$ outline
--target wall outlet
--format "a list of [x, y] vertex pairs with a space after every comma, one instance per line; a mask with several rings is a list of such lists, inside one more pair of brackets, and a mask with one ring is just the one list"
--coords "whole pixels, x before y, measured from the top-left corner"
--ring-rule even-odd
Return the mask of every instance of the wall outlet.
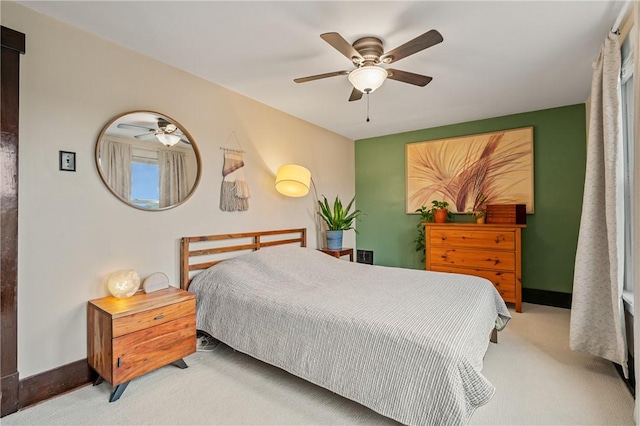
[[62, 171], [76, 171], [76, 156], [75, 152], [59, 151], [59, 169]]

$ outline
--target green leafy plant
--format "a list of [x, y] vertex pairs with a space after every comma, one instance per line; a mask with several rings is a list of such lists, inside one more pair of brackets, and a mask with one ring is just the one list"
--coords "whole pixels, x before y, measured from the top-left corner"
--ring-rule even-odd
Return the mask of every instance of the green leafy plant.
[[433, 206], [432, 210], [443, 209], [447, 209], [449, 205], [449, 203], [445, 201], [441, 201], [433, 200], [432, 202]]
[[[431, 209], [425, 206], [421, 206], [416, 212], [421, 214], [420, 222], [417, 225], [418, 234], [414, 240], [416, 251], [422, 253], [421, 261], [425, 262], [425, 227], [421, 223], [428, 222], [435, 222], [435, 211], [439, 209], [447, 209], [449, 204], [445, 201], [441, 201], [433, 200]], [[453, 218], [453, 214], [449, 211], [447, 214], [447, 221], [451, 221]]]
[[[435, 218], [435, 214], [436, 210], [443, 209], [448, 209], [449, 203], [445, 201], [432, 200], [432, 207], [430, 208], [423, 206], [415, 212], [421, 213], [422, 218], [422, 222], [434, 222]], [[451, 221], [453, 218], [452, 212], [447, 212], [447, 221]]]
[[470, 208], [466, 210], [476, 218], [482, 218], [486, 216], [486, 210], [480, 210], [474, 211]]
[[357, 209], [350, 213], [350, 211], [355, 200], [355, 195], [345, 208], [337, 195], [333, 204], [333, 209], [329, 204], [327, 199], [323, 194], [323, 201], [318, 200], [318, 204], [320, 209], [318, 213], [327, 225], [328, 229], [332, 231], [353, 229], [357, 233], [359, 232], [353, 228], [353, 220], [358, 218], [363, 213]]

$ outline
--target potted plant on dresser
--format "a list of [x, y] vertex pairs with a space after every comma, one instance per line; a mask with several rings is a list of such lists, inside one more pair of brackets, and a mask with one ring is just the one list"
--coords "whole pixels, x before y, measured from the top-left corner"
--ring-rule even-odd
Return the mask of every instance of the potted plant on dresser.
[[444, 201], [439, 201], [436, 200], [432, 201], [433, 207], [432, 209], [434, 214], [434, 223], [443, 223], [447, 222], [448, 216], [448, 202]]
[[[422, 261], [425, 261], [424, 255], [425, 251], [425, 229], [422, 223], [427, 222], [444, 223], [453, 219], [453, 215], [448, 210], [448, 202], [444, 201], [433, 200], [430, 208], [423, 206], [414, 212], [421, 214], [421, 219], [417, 225], [418, 232], [418, 236], [413, 240], [416, 245], [416, 251], [422, 253], [423, 255]], [[436, 219], [436, 215], [440, 216]]]
[[359, 232], [353, 226], [353, 220], [358, 218], [363, 213], [359, 210], [350, 211], [355, 200], [355, 195], [345, 208], [337, 195], [333, 204], [333, 209], [329, 204], [327, 199], [323, 194], [323, 200], [318, 202], [320, 209], [318, 213], [327, 226], [327, 230], [326, 234], [327, 240], [327, 249], [332, 250], [340, 250], [342, 247], [343, 231], [353, 229], [357, 233]]
[[485, 222], [486, 214], [486, 210], [481, 210], [473, 211], [472, 209], [468, 209], [469, 213], [473, 216], [477, 224], [484, 224]]

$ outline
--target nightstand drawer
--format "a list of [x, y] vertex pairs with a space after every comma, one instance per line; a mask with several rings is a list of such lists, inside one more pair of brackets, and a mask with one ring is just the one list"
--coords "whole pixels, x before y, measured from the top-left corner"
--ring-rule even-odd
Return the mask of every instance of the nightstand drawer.
[[514, 273], [510, 272], [503, 272], [492, 270], [473, 269], [439, 265], [434, 265], [431, 270], [439, 272], [445, 272], [477, 276], [487, 279], [492, 282], [494, 286], [506, 302], [514, 302], [516, 297], [516, 278]]
[[156, 308], [113, 319], [113, 338], [121, 336], [151, 327], [169, 322], [185, 316], [191, 316], [195, 315], [195, 299], [185, 301]]
[[112, 372], [113, 372], [112, 384], [117, 385], [175, 361], [196, 351], [195, 315], [190, 315], [182, 318], [122, 336], [113, 340]]
[[513, 231], [476, 231], [448, 229], [431, 229], [429, 235], [429, 243], [433, 246], [445, 246], [465, 248], [465, 247], [484, 248], [503, 250], [514, 250], [515, 246], [515, 236]]
[[516, 261], [514, 252], [507, 252], [487, 250], [459, 249], [448, 249], [444, 247], [432, 247], [431, 252], [431, 263], [434, 264], [473, 268], [485, 268], [504, 271], [515, 271], [515, 267]]

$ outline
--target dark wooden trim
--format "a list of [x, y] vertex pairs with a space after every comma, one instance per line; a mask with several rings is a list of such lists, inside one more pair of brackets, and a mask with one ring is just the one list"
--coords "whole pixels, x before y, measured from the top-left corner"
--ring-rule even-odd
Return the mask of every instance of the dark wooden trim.
[[19, 375], [17, 371], [0, 378], [2, 386], [1, 390], [2, 400], [2, 416], [19, 411]]
[[94, 382], [98, 376], [89, 366], [86, 358], [78, 361], [29, 377], [20, 381], [20, 404], [21, 408], [26, 407]]
[[5, 27], [1, 27], [0, 86], [0, 168], [2, 175], [0, 179], [0, 252], [1, 258], [0, 271], [0, 417], [19, 410], [19, 374], [17, 370], [17, 295], [18, 286], [17, 279], [18, 255], [18, 181], [19, 113], [19, 85], [20, 55], [25, 52], [25, 35]]
[[572, 297], [572, 293], [566, 293], [535, 289], [523, 288], [522, 291], [523, 302], [531, 303], [556, 307], [571, 309]]
[[26, 53], [26, 38], [25, 34], [19, 32], [9, 28], [2, 26], [1, 29], [1, 34], [0, 38], [2, 47], [10, 49], [22, 54]]

